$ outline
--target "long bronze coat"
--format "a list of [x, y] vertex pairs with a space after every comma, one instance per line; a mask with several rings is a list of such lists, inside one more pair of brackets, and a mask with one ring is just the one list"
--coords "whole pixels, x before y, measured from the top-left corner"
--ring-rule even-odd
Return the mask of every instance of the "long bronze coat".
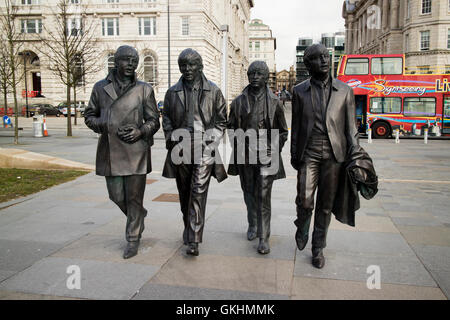
[[[170, 156], [171, 152], [170, 144], [171, 136], [173, 131], [182, 127], [185, 116], [185, 96], [183, 86], [182, 77], [180, 80], [166, 92], [163, 111], [163, 126], [166, 142], [166, 147], [168, 151], [163, 170], [163, 176], [167, 178], [176, 178], [175, 166], [172, 161]], [[227, 123], [227, 109], [225, 100], [220, 90], [215, 84], [207, 80], [202, 74], [202, 94], [200, 100], [200, 106], [199, 110], [201, 119], [205, 130], [212, 129], [216, 129], [222, 134], [226, 127]], [[226, 179], [227, 175], [222, 160], [215, 161], [212, 175], [220, 182]], [[216, 155], [216, 159], [221, 157]]]
[[[269, 129], [279, 129], [279, 167], [274, 179], [281, 179], [286, 177], [285, 171], [281, 155], [281, 151], [288, 137], [288, 129], [285, 118], [283, 106], [278, 97], [273, 94], [271, 90], [267, 87], [266, 92], [269, 122]], [[250, 106], [248, 98], [248, 87], [246, 87], [240, 95], [231, 103], [228, 128], [236, 130], [240, 129], [247, 131], [250, 119]], [[238, 175], [239, 173], [236, 154], [235, 143], [232, 143], [232, 146], [235, 150], [231, 156], [234, 156], [234, 160], [230, 159], [230, 164], [228, 168], [228, 174], [233, 175]]]
[[[96, 174], [103, 176], [122, 176], [146, 174], [152, 171], [150, 149], [153, 144], [153, 135], [160, 129], [159, 115], [152, 86], [147, 83], [139, 81], [120, 96], [116, 93], [112, 80], [113, 75], [109, 74], [107, 78], [96, 83], [93, 89], [88, 106], [85, 111], [85, 124], [95, 132], [101, 134], [98, 143], [96, 162]], [[134, 143], [130, 144], [123, 141], [117, 135], [118, 128], [124, 125], [134, 125], [143, 132], [143, 137]]]
[[[329, 138], [336, 160], [341, 163], [345, 161], [349, 150], [354, 146], [359, 145], [358, 138], [358, 132], [356, 127], [355, 112], [355, 101], [352, 88], [341, 81], [333, 79], [332, 84], [331, 96], [328, 105], [326, 115], [326, 126]], [[293, 91], [292, 106], [291, 151], [291, 158], [298, 163], [302, 160], [304, 153], [314, 125], [314, 114], [311, 96], [311, 84], [309, 79], [294, 87]]]

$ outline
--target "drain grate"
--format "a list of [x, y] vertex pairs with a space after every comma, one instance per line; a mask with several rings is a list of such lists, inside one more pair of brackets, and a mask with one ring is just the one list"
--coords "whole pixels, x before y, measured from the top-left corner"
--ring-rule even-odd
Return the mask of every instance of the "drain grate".
[[152, 200], [152, 201], [163, 202], [179, 202], [179, 195], [177, 194], [164, 193], [160, 195]]

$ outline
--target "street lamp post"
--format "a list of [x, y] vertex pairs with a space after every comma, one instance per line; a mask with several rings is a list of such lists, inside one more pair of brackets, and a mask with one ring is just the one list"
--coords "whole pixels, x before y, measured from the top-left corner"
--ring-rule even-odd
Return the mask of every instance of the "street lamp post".
[[171, 50], [170, 41], [170, 0], [167, 0], [167, 16], [168, 24], [167, 22], [168, 28], [168, 88], [172, 87], [171, 86], [171, 63], [170, 54], [171, 56], [170, 48]]

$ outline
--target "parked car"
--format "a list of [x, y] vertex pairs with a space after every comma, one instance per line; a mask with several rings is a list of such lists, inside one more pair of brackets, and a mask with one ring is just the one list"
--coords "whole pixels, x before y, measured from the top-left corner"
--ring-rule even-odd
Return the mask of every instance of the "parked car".
[[47, 116], [48, 115], [54, 115], [57, 117], [59, 117], [62, 113], [59, 109], [54, 106], [50, 104], [38, 104], [40, 105], [36, 105], [38, 109], [37, 111], [39, 114]]
[[[61, 102], [57, 107], [66, 118], [67, 116], [67, 102]], [[77, 107], [76, 109], [82, 114], [80, 115], [84, 115], [85, 106], [85, 102], [84, 101], [81, 101], [77, 102]], [[71, 103], [71, 115], [75, 115], [75, 104], [73, 103]]]

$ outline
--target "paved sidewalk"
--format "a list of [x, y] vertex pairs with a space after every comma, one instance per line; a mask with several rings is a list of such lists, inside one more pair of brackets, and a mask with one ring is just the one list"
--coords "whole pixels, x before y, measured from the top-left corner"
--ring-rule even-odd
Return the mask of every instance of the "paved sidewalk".
[[[0, 211], [0, 299], [53, 299], [70, 298], [93, 299], [397, 299], [447, 299], [450, 295], [450, 215], [447, 202], [450, 195], [450, 141], [433, 141], [427, 145], [417, 140], [402, 141], [398, 146], [391, 140], [376, 140], [370, 146], [364, 140], [361, 145], [372, 155], [380, 180], [380, 193], [371, 201], [361, 200], [362, 209], [357, 212], [355, 229], [333, 220], [328, 234], [328, 246], [325, 250], [326, 266], [321, 271], [312, 267], [310, 245], [301, 252], [296, 249], [294, 238], [296, 179], [295, 172], [289, 165], [289, 146], [283, 152], [288, 178], [274, 182], [272, 201], [273, 213], [272, 220], [271, 253], [263, 257], [256, 252], [257, 241], [246, 241], [246, 212], [238, 177], [230, 177], [220, 185], [212, 179], [209, 193], [204, 238], [198, 258], [187, 256], [181, 240], [183, 225], [178, 203], [155, 201], [161, 194], [177, 194], [175, 181], [160, 177], [165, 151], [161, 134], [152, 150], [155, 173], [150, 174], [145, 196], [145, 206], [149, 212], [139, 254], [132, 259], [123, 260], [125, 217], [108, 198], [104, 179], [91, 173], [74, 181], [60, 185], [28, 197], [21, 202]], [[73, 139], [56, 134], [46, 140], [29, 137], [26, 129], [20, 148], [93, 165], [95, 158], [96, 134], [77, 131]], [[368, 277], [367, 268], [372, 265], [379, 266], [381, 271], [381, 289], [369, 290], [366, 285]], [[66, 269], [73, 265], [81, 267], [81, 289], [68, 289], [66, 283], [70, 275]], [[1, 148], [14, 147], [4, 138], [0, 138]]]

